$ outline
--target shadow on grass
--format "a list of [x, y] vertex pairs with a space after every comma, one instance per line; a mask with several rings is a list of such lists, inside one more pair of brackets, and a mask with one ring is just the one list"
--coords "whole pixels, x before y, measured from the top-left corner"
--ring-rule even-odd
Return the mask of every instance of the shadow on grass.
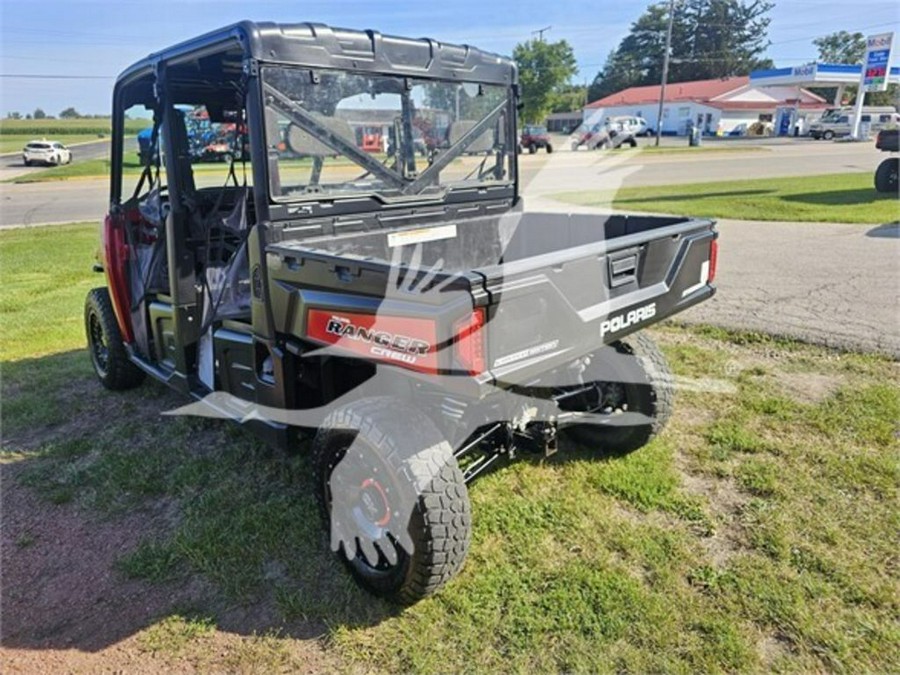
[[782, 201], [825, 206], [858, 206], [872, 204], [885, 201], [897, 201], [895, 196], [879, 193], [872, 188], [836, 190], [785, 195], [781, 197]]
[[316, 638], [336, 628], [372, 625], [398, 613], [400, 609], [371, 597], [356, 587], [330, 549], [316, 506], [305, 454], [283, 455], [261, 445], [249, 432], [224, 421], [160, 416], [185, 401], [177, 394], [150, 380], [133, 391], [115, 393], [104, 390], [94, 378], [81, 350], [3, 365], [4, 431], [2, 462], [2, 589], [4, 613], [0, 644], [7, 648], [100, 650], [136, 634], [170, 615], [209, 617], [220, 630], [247, 636], [270, 632], [298, 638]]
[[672, 202], [695, 201], [700, 199], [719, 198], [726, 198], [735, 197], [740, 198], [774, 194], [776, 190], [760, 189], [753, 189], [751, 190], [740, 190], [717, 192], [691, 193], [628, 198], [616, 198], [614, 202], [618, 205], [623, 204], [640, 204], [650, 202]]

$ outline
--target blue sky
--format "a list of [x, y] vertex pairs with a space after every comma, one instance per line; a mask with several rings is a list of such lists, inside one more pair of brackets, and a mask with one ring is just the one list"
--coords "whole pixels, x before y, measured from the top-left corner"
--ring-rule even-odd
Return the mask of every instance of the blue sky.
[[[605, 58], [627, 32], [631, 23], [643, 12], [648, 2], [549, 0], [464, 0], [447, 3], [363, 0], [179, 0], [0, 0], [0, 116], [14, 109], [26, 114], [39, 106], [52, 115], [71, 105], [83, 113], [107, 113], [114, 75], [144, 55], [178, 41], [245, 18], [286, 22], [312, 21], [353, 28], [373, 28], [382, 32], [413, 37], [426, 36], [449, 42], [462, 42], [507, 55], [516, 43], [531, 38], [534, 30], [551, 25], [545, 39], [566, 39], [573, 45], [579, 64], [578, 82], [591, 81]], [[869, 33], [900, 30], [900, 5], [894, 0], [776, 0], [769, 35], [772, 44], [767, 53], [780, 66], [798, 65], [816, 57], [811, 38], [841, 29]], [[76, 76], [80, 79], [42, 79], [33, 76]]]

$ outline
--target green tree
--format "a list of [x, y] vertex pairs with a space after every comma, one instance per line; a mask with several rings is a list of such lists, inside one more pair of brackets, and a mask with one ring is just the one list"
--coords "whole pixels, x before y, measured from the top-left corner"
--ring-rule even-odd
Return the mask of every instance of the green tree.
[[32, 115], [33, 119], [46, 119], [47, 117], [46, 113], [40, 108], [36, 108], [33, 113]]
[[[761, 58], [768, 45], [767, 32], [770, 20], [767, 15], [774, 5], [766, 0], [684, 0], [676, 5], [673, 27], [669, 82], [680, 82], [743, 75], [755, 69], [771, 65], [771, 60]], [[629, 87], [660, 83], [665, 46], [665, 35], [668, 18], [668, 1], [651, 5], [632, 25], [629, 33], [609, 56], [589, 88], [589, 100], [595, 100]]]
[[74, 107], [69, 107], [59, 113], [59, 117], [62, 119], [75, 119], [83, 117]]
[[586, 104], [587, 88], [585, 85], [566, 85], [553, 94], [551, 101], [551, 112], [555, 113], [562, 112], [570, 112], [579, 110]]
[[513, 51], [513, 58], [518, 66], [523, 109], [521, 114], [524, 122], [532, 123], [541, 122], [553, 108], [555, 99], [566, 90], [570, 80], [578, 71], [573, 50], [567, 41], [549, 42], [537, 39], [517, 44]]
[[866, 48], [866, 39], [862, 32], [851, 33], [842, 30], [837, 32], [814, 39], [813, 44], [818, 50], [818, 60], [827, 63], [850, 64], [861, 64], [865, 58]]

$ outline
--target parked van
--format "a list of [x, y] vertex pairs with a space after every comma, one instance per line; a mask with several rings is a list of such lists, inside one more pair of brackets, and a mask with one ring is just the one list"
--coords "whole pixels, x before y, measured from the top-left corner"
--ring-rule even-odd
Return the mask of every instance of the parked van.
[[641, 117], [631, 116], [616, 116], [607, 118], [607, 125], [612, 126], [618, 126], [619, 129], [634, 136], [643, 136], [650, 135], [650, 129], [645, 119]]
[[[852, 133], [855, 120], [855, 108], [850, 106], [826, 110], [819, 120], [811, 124], [809, 134], [812, 138], [830, 140], [836, 137], [847, 136]], [[900, 124], [900, 115], [892, 106], [863, 106], [860, 125], [869, 124], [870, 132], [875, 133], [886, 127]]]

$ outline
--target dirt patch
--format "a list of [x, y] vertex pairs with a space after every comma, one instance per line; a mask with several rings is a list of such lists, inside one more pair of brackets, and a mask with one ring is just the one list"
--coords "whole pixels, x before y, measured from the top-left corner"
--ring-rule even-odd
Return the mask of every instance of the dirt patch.
[[[325, 658], [318, 639], [324, 627], [310, 624], [285, 625], [280, 622], [273, 601], [263, 601], [250, 606], [224, 607], [215, 590], [197, 576], [163, 586], [128, 579], [114, 568], [117, 560], [135, 549], [143, 539], [160, 535], [173, 525], [170, 500], [159, 500], [115, 518], [102, 518], [83, 511], [74, 504], [53, 505], [42, 500], [29, 489], [18, 484], [17, 475], [25, 462], [0, 467], [0, 489], [2, 493], [2, 546], [2, 615], [0, 619], [0, 652], [5, 672], [91, 672], [125, 670], [132, 672], [192, 672], [211, 668], [241, 670], [257, 656], [244, 637], [276, 631], [288, 632], [297, 639], [278, 658], [290, 658], [291, 670], [315, 670], [322, 666]], [[188, 608], [214, 615], [218, 631], [208, 641], [201, 655], [187, 659], [149, 654], [142, 648], [139, 634], [161, 618]]]
[[682, 399], [677, 402], [679, 420], [680, 424], [688, 430], [692, 431], [705, 428], [716, 420], [716, 411], [708, 407], [700, 407], [694, 406]]
[[834, 375], [827, 375], [819, 373], [787, 372], [779, 372], [778, 377], [779, 384], [791, 398], [801, 403], [812, 404], [820, 403], [836, 392], [845, 382], [844, 378]]
[[780, 633], [764, 636], [757, 644], [757, 651], [764, 671], [776, 665], [779, 660], [784, 657], [789, 655], [793, 649], [793, 644], [788, 637]]
[[[26, 453], [35, 450], [48, 443], [62, 439], [76, 438], [103, 428], [102, 419], [129, 419], [137, 423], [158, 421], [162, 411], [171, 409], [183, 404], [184, 400], [169, 388], [155, 382], [148, 382], [136, 392], [112, 393], [107, 391], [93, 378], [77, 378], [68, 383], [62, 384], [54, 390], [55, 402], [82, 401], [97, 401], [98, 405], [86, 414], [69, 414], [60, 423], [37, 426], [15, 430], [12, 434], [4, 434], [3, 449]], [[3, 397], [8, 400], [12, 395], [4, 388]]]
[[732, 478], [716, 478], [689, 471], [689, 460], [680, 452], [675, 454], [675, 467], [681, 478], [683, 488], [689, 493], [702, 497], [707, 505], [715, 526], [712, 534], [699, 539], [712, 565], [718, 569], [725, 568], [735, 554], [739, 553], [744, 547], [745, 538], [739, 523], [739, 515], [749, 501], [749, 497], [739, 489]]

